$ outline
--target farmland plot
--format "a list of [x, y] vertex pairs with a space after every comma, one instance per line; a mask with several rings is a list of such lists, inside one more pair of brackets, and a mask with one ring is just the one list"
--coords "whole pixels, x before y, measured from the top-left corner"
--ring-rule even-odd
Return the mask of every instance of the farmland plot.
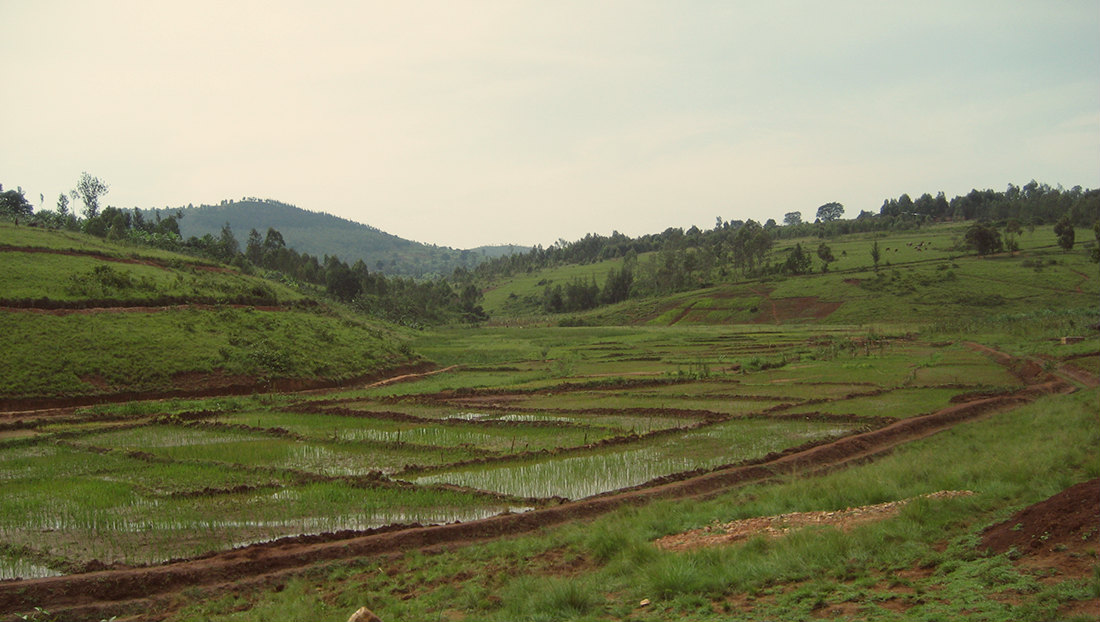
[[[78, 410], [57, 424], [45, 418], [10, 427], [0, 439], [0, 533], [7, 548], [0, 549], [0, 576], [34, 576], [82, 569], [92, 562], [145, 564], [284, 537], [413, 522], [426, 524], [466, 520], [597, 495], [688, 472], [710, 470], [840, 436], [941, 407], [958, 394], [1020, 386], [1018, 380], [985, 355], [957, 346], [940, 348], [837, 329], [818, 335], [804, 327], [783, 331], [750, 329], [623, 329], [458, 331], [434, 337], [434, 353], [453, 370], [412, 381], [322, 395], [166, 401]], [[636, 374], [638, 362], [650, 367], [644, 376]]]

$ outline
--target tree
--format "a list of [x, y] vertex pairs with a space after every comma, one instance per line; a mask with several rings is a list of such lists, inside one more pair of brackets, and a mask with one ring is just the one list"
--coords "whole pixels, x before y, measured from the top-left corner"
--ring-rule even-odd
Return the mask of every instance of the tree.
[[1057, 236], [1059, 246], [1066, 252], [1071, 251], [1075, 243], [1075, 232], [1074, 227], [1068, 216], [1063, 216], [1056, 224], [1054, 228], [1054, 232]]
[[799, 242], [790, 252], [784, 264], [784, 272], [791, 274], [799, 275], [808, 273], [811, 269], [811, 256], [803, 250]]
[[21, 191], [17, 190], [8, 190], [10, 191], [0, 192], [0, 215], [12, 217], [18, 220], [19, 217], [27, 216], [31, 216], [33, 212], [33, 207], [26, 199]]
[[57, 211], [60, 215], [64, 216], [68, 215], [69, 211], [69, 200], [67, 196], [63, 193], [59, 195], [57, 205]]
[[280, 232], [273, 228], [269, 227], [265, 237], [263, 245], [265, 252], [271, 253], [286, 247], [284, 239]]
[[971, 225], [967, 230], [964, 236], [964, 239], [967, 246], [976, 250], [982, 256], [1003, 250], [1003, 241], [1001, 235], [996, 228], [985, 222], [980, 221]]
[[870, 252], [874, 267], [874, 269], [877, 273], [879, 264], [881, 258], [881, 254], [878, 243], [876, 238], [873, 242]]
[[1100, 263], [1100, 220], [1094, 221], [1093, 230], [1096, 241], [1096, 246], [1094, 246], [1091, 252], [1092, 261]]
[[217, 244], [217, 253], [220, 258], [225, 261], [230, 261], [239, 253], [239, 244], [234, 235], [228, 222], [223, 225]]
[[764, 257], [772, 244], [771, 238], [759, 223], [749, 219], [742, 227], [738, 229], [732, 240], [732, 251], [735, 266], [739, 268], [746, 274], [754, 270], [758, 263], [762, 262]]
[[1009, 219], [1004, 226], [1004, 242], [1007, 249], [1013, 252], [1019, 250], [1019, 245], [1016, 239], [1016, 236], [1022, 234], [1023, 231], [1018, 219]]
[[784, 226], [796, 226], [802, 224], [802, 215], [800, 211], [795, 211], [793, 212], [789, 212], [784, 215]]
[[74, 191], [75, 195], [81, 199], [85, 206], [85, 216], [90, 219], [95, 217], [98, 213], [99, 209], [99, 198], [109, 192], [109, 186], [97, 178], [89, 175], [87, 172], [83, 172]]
[[246, 249], [245, 254], [249, 261], [255, 265], [259, 266], [263, 258], [263, 241], [259, 232], [253, 227], [249, 232], [246, 244]]
[[844, 208], [842, 204], [838, 202], [830, 202], [819, 207], [817, 211], [817, 219], [823, 222], [829, 222], [834, 221], [842, 217], [844, 213]]
[[828, 272], [829, 263], [835, 261], [835, 257], [832, 252], [830, 247], [823, 242], [822, 241], [817, 250], [817, 254], [823, 263], [822, 272]]
[[346, 302], [353, 300], [361, 292], [361, 284], [352, 270], [344, 263], [338, 260], [329, 261], [325, 271], [325, 283], [327, 293], [340, 300]]
[[630, 267], [624, 267], [621, 271], [617, 271], [613, 268], [610, 270], [601, 295], [601, 301], [605, 304], [612, 304], [626, 300], [629, 296], [631, 286], [633, 282], [633, 275]]

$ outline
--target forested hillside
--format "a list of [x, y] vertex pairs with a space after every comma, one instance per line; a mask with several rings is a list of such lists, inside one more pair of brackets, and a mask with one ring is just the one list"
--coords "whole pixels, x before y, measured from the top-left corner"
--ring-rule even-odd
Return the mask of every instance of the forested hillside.
[[335, 256], [351, 263], [361, 260], [371, 270], [386, 274], [420, 278], [450, 274], [457, 266], [470, 269], [487, 259], [526, 249], [521, 247], [496, 246], [465, 250], [429, 245], [404, 239], [372, 227], [325, 213], [306, 210], [274, 200], [247, 198], [239, 201], [227, 200], [216, 206], [202, 206], [168, 210], [183, 216], [179, 221], [181, 235], [185, 238], [209, 234], [217, 236], [227, 222], [237, 238], [244, 240], [252, 228], [263, 234], [270, 228], [278, 229], [289, 247], [318, 257]]
[[[1069, 271], [1079, 270], [1050, 252], [1085, 247], [1072, 264], [1089, 256], [1096, 262], [1100, 190], [1054, 188], [1034, 181], [1020, 187], [1010, 184], [1005, 191], [979, 190], [948, 200], [943, 193], [886, 199], [877, 214], [862, 210], [855, 218], [844, 218], [845, 207], [836, 201], [820, 205], [812, 221], [797, 211], [783, 214], [783, 223], [717, 219], [713, 230], [672, 228], [634, 239], [616, 232], [609, 236], [590, 234], [580, 240], [513, 253], [477, 263], [473, 252], [419, 245], [349, 221], [275, 202], [254, 199], [189, 209], [146, 212], [97, 207], [106, 185], [86, 174], [79, 187], [87, 187], [83, 220], [71, 212], [34, 211], [19, 190], [0, 194], [0, 213], [16, 223], [86, 232], [94, 236], [198, 256], [287, 284], [315, 288], [367, 315], [410, 326], [493, 320], [535, 322], [649, 322], [667, 312], [694, 318], [678, 303], [659, 302], [661, 298], [749, 282], [766, 284], [815, 272], [836, 274], [838, 282], [829, 293], [833, 299], [846, 287], [872, 287], [861, 271], [873, 269], [874, 283], [893, 290], [914, 289], [908, 274], [892, 275], [886, 284], [878, 268], [895, 266], [934, 267], [943, 274], [921, 275], [918, 280], [941, 283], [960, 274], [955, 258], [965, 255], [981, 257], [1024, 250], [1031, 254], [1016, 259], [1043, 265], [1064, 264]], [[341, 241], [369, 239], [392, 258], [373, 263], [341, 251]], [[723, 295], [745, 307], [729, 316], [747, 319], [766, 296], [741, 288]], [[908, 309], [946, 302], [969, 309], [974, 301], [948, 290]], [[554, 318], [555, 314], [574, 314], [633, 300], [633, 312]], [[387, 275], [386, 266], [416, 266], [418, 277]], [[312, 232], [321, 252], [311, 253], [294, 240]], [[987, 306], [1006, 297], [1001, 291], [973, 299]], [[215, 229], [198, 237], [187, 232], [201, 221]], [[458, 264], [442, 274], [447, 259], [458, 257]], [[844, 313], [853, 321], [868, 314], [853, 315], [849, 304]], [[1092, 230], [1078, 239], [1077, 229]]]
[[[937, 258], [949, 259], [962, 254], [988, 255], [1019, 250], [1023, 235], [1032, 235], [1038, 227], [1054, 227], [1051, 242], [1066, 251], [1081, 243], [1095, 249], [1094, 235], [1077, 237], [1076, 228], [1095, 229], [1100, 215], [1100, 191], [1077, 187], [1067, 190], [1032, 181], [1021, 188], [1010, 184], [1004, 192], [976, 190], [948, 201], [942, 192], [935, 197], [926, 192], [914, 201], [907, 195], [885, 200], [877, 214], [862, 210], [855, 218], [844, 219], [844, 205], [833, 202], [820, 205], [812, 222], [798, 211], [785, 213], [782, 223], [718, 219], [713, 230], [670, 228], [661, 233], [631, 238], [616, 232], [609, 236], [590, 234], [584, 238], [484, 262], [472, 274], [486, 292], [509, 290], [510, 300], [487, 303], [486, 308], [520, 313], [572, 313], [633, 299], [666, 296], [749, 279], [767, 280], [866, 265], [877, 273], [879, 266], [897, 262], [897, 243], [891, 248], [890, 237], [942, 225], [955, 225], [953, 234], [935, 239]], [[933, 255], [929, 240], [918, 237], [908, 240], [906, 260], [929, 260]], [[853, 235], [867, 236], [858, 246], [859, 260], [847, 249]], [[537, 292], [528, 281], [537, 279]], [[599, 266], [586, 271], [579, 266]], [[524, 283], [517, 288], [507, 284]]]

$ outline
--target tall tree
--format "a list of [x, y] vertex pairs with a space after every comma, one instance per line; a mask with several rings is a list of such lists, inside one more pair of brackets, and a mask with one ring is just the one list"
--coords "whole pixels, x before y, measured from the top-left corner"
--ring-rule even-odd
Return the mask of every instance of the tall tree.
[[1058, 239], [1058, 245], [1065, 251], [1071, 251], [1075, 243], [1075, 231], [1072, 223], [1067, 215], [1062, 217], [1056, 224], [1054, 228], [1054, 232]]
[[838, 202], [830, 202], [819, 207], [817, 211], [817, 219], [823, 222], [829, 222], [837, 220], [843, 216], [844, 212], [844, 208], [842, 204]]
[[981, 221], [973, 224], [969, 227], [964, 235], [964, 239], [967, 246], [976, 250], [980, 256], [1002, 251], [1004, 247], [1002, 238], [1000, 232], [990, 224]]
[[881, 254], [878, 243], [876, 238], [873, 242], [872, 246], [870, 250], [870, 254], [873, 262], [874, 269], [877, 273], [881, 257]]
[[1093, 230], [1096, 241], [1096, 245], [1092, 248], [1091, 255], [1093, 261], [1100, 263], [1100, 220], [1094, 221]]
[[230, 261], [239, 251], [239, 244], [234, 235], [228, 222], [223, 226], [217, 242], [217, 254], [225, 261]]
[[89, 219], [95, 218], [99, 210], [99, 198], [109, 192], [109, 186], [98, 178], [91, 176], [86, 172], [83, 172], [74, 191], [85, 205], [85, 217]]
[[790, 252], [784, 264], [784, 271], [790, 274], [800, 275], [808, 273], [811, 269], [811, 256], [803, 250], [799, 242]]
[[829, 246], [823, 242], [819, 244], [816, 253], [823, 263], [822, 272], [828, 272], [829, 263], [835, 261], [835, 257]]
[[249, 261], [255, 265], [260, 265], [263, 258], [263, 240], [259, 232], [253, 227], [249, 232], [246, 244], [246, 249], [245, 254]]
[[18, 218], [24, 216], [30, 216], [33, 212], [33, 207], [26, 199], [20, 190], [9, 190], [0, 193], [0, 215]]
[[760, 224], [751, 219], [738, 229], [731, 242], [734, 265], [746, 273], [752, 272], [763, 259], [772, 244], [772, 239]]
[[792, 211], [794, 212], [789, 212], [784, 215], [784, 225], [789, 226], [796, 226], [802, 223], [802, 215], [800, 211]]

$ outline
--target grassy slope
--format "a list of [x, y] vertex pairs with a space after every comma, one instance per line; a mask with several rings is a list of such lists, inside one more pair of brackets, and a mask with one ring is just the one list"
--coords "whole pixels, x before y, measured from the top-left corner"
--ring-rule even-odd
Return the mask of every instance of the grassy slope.
[[[137, 390], [165, 390], [175, 388], [183, 376], [218, 377], [337, 379], [361, 375], [408, 362], [411, 358], [400, 337], [385, 325], [311, 304], [303, 294], [279, 284], [188, 257], [144, 248], [113, 244], [90, 236], [0, 225], [0, 298], [18, 306], [105, 307], [102, 311], [50, 314], [30, 309], [0, 311], [0, 334], [14, 336], [0, 345], [0, 397], [78, 396]], [[279, 310], [262, 310], [233, 304], [256, 300]]]
[[[1025, 313], [1045, 308], [1092, 308], [1100, 289], [1095, 264], [1088, 260], [1084, 243], [1068, 254], [1059, 250], [1051, 227], [1043, 227], [1019, 237], [1020, 252], [984, 258], [954, 250], [966, 226], [948, 224], [894, 234], [854, 234], [826, 240], [837, 260], [824, 275], [815, 256], [813, 274], [795, 277], [771, 277], [746, 281], [734, 279], [711, 288], [654, 299], [633, 300], [581, 314], [593, 323], [610, 325], [687, 323], [718, 324], [759, 322], [777, 324], [771, 305], [778, 304], [778, 323], [818, 323], [811, 308], [801, 315], [796, 310], [807, 302], [785, 307], [783, 299], [814, 297], [820, 302], [840, 304], [824, 321], [831, 324], [872, 324], [888, 318], [888, 323], [918, 325], [966, 318], [979, 314]], [[539, 298], [546, 284], [565, 284], [575, 278], [595, 279], [601, 286], [609, 270], [622, 264], [620, 259], [585, 266], [569, 265], [521, 275], [497, 284], [485, 293], [485, 310], [502, 322], [555, 322], [563, 316], [531, 315], [532, 309], [519, 303], [525, 298]], [[812, 253], [823, 240], [807, 238], [778, 241], [767, 261], [780, 262], [797, 242]], [[869, 249], [877, 238], [882, 255], [879, 270], [874, 271]], [[643, 265], [649, 258], [643, 255], [638, 262]]]
[[[798, 479], [734, 491], [706, 501], [664, 502], [620, 511], [591, 523], [554, 529], [538, 535], [429, 555], [413, 552], [396, 559], [373, 559], [327, 567], [275, 589], [205, 601], [200, 595], [177, 619], [346, 619], [349, 612], [366, 603], [386, 619], [809, 619], [831, 606], [854, 605], [861, 619], [1051, 619], [1062, 602], [1100, 595], [1100, 584], [1041, 582], [1013, 567], [1008, 556], [988, 556], [974, 546], [979, 529], [1076, 482], [1100, 475], [1095, 390], [1059, 397], [924, 439], [875, 462], [817, 478]], [[638, 328], [452, 330], [420, 335], [412, 347], [437, 362], [488, 366], [466, 377], [473, 386], [499, 386], [502, 374], [518, 384], [601, 371], [594, 363], [607, 360], [622, 368], [672, 373], [701, 363], [691, 344], [714, 329], [698, 324], [754, 321], [770, 301], [811, 296], [844, 303], [827, 321], [836, 324], [889, 324], [895, 332], [922, 324], [931, 339], [976, 338], [1018, 353], [1094, 353], [1098, 340], [1056, 349], [1049, 340], [1095, 321], [1096, 271], [1079, 250], [1067, 255], [1049, 248], [1049, 231], [1022, 235], [1022, 256], [983, 259], [953, 255], [949, 248], [955, 228], [915, 236], [932, 244], [931, 259], [901, 266], [904, 249], [879, 270], [887, 277], [868, 288], [844, 280], [870, 281], [869, 236], [830, 241], [836, 255], [848, 251], [829, 274], [724, 286], [653, 301], [634, 301], [592, 313], [594, 320], [654, 325]], [[118, 314], [46, 316], [0, 312], [0, 318], [17, 323], [0, 327], [1, 332], [25, 337], [7, 341], [0, 365], [31, 362], [26, 372], [3, 368], [0, 377], [16, 373], [29, 385], [38, 377], [69, 379], [38, 390], [48, 392], [96, 392], [105, 383], [134, 383], [133, 374], [152, 373], [148, 386], [156, 386], [187, 370], [263, 374], [351, 373], [376, 359], [345, 360], [356, 352], [393, 361], [402, 356], [383, 329], [325, 313], [224, 310], [187, 310], [138, 316]], [[914, 505], [896, 518], [846, 533], [827, 529], [777, 542], [758, 540], [727, 549], [697, 553], [661, 553], [648, 544], [655, 537], [719, 521], [793, 511], [832, 509], [903, 498], [942, 489], [970, 489], [976, 496]], [[809, 325], [783, 328], [774, 339], [802, 345], [825, 336], [839, 341], [868, 331]], [[604, 275], [611, 264], [565, 269], [515, 280], [514, 293], [541, 293], [540, 281]], [[840, 373], [824, 359], [762, 372], [752, 394], [799, 374], [812, 378], [817, 364]], [[841, 366], [853, 381], [870, 372], [894, 373], [900, 387], [913, 360], [882, 360], [874, 368]], [[745, 349], [705, 361], [715, 367], [768, 358]], [[634, 361], [671, 343], [679, 357]], [[976, 295], [1003, 299], [989, 307], [957, 299]], [[456, 379], [443, 376], [428, 381], [432, 390], [449, 389]], [[1059, 262], [1036, 270], [1020, 264], [1040, 258]], [[111, 339], [126, 356], [102, 357]], [[57, 343], [67, 343], [65, 355], [40, 355]], [[125, 256], [136, 251], [103, 244], [103, 251]], [[957, 278], [923, 281], [951, 270]], [[416, 385], [397, 385], [386, 392], [398, 394]], [[27, 246], [8, 241], [0, 228], [0, 245]], [[517, 372], [491, 372], [493, 366], [515, 368]], [[507, 285], [492, 295], [507, 299]], [[895, 248], [893, 236], [878, 243]], [[92, 248], [100, 241], [77, 239]]]
[[[592, 522], [551, 529], [539, 534], [426, 555], [415, 551], [400, 557], [343, 563], [318, 569], [273, 590], [234, 594], [195, 603], [171, 618], [182, 620], [262, 620], [285, 615], [304, 619], [341, 620], [364, 603], [385, 619], [581, 620], [615, 619], [670, 620], [810, 619], [826, 611], [844, 611], [847, 619], [878, 620], [922, 619], [1053, 620], [1064, 604], [1100, 595], [1100, 582], [1042, 580], [1012, 565], [1012, 555], [989, 555], [977, 547], [977, 534], [985, 527], [1074, 483], [1100, 475], [1100, 428], [1095, 425], [1096, 390], [1051, 398], [912, 443], [873, 463], [814, 478], [797, 478], [735, 490], [708, 500], [657, 502], [641, 508], [625, 508]], [[844, 531], [825, 526], [772, 542], [761, 537], [723, 548], [683, 553], [661, 552], [650, 544], [658, 537], [729, 520], [797, 511], [834, 510], [907, 498], [942, 490], [970, 490], [974, 496], [914, 503], [893, 518]]]

